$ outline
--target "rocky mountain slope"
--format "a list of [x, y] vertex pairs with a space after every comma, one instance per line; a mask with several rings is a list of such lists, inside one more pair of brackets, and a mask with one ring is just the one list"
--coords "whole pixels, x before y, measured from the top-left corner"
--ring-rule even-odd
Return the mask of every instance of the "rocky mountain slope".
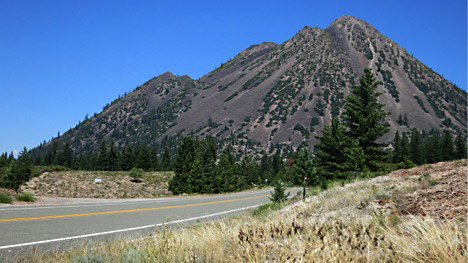
[[[396, 130], [404, 132], [414, 127], [420, 130], [445, 129], [466, 133], [467, 122], [466, 93], [420, 62], [397, 44], [381, 34], [368, 23], [350, 16], [342, 16], [325, 29], [305, 27], [289, 40], [280, 45], [268, 42], [251, 46], [226, 63], [197, 80], [184, 76], [176, 76], [168, 72], [150, 80], [129, 94], [106, 106], [102, 112], [86, 120], [53, 141], [60, 143], [69, 142], [75, 152], [88, 152], [96, 149], [104, 139], [112, 140], [119, 148], [130, 143], [150, 145], [184, 134], [200, 136], [212, 135], [232, 145], [240, 152], [251, 152], [264, 150], [274, 145], [295, 146], [306, 144], [312, 147], [315, 142], [315, 137], [333, 116], [339, 115], [352, 86], [362, 74], [365, 67], [370, 67], [382, 82], [380, 100], [391, 114], [388, 119], [392, 130], [382, 139], [387, 140], [392, 138]], [[39, 153], [52, 144], [48, 143], [38, 147]]]

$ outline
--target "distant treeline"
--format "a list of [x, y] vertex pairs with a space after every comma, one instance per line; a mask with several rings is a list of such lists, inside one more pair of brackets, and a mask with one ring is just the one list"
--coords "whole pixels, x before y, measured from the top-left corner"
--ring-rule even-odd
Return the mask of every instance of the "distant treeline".
[[467, 158], [467, 145], [466, 138], [459, 132], [455, 139], [451, 132], [446, 130], [441, 133], [437, 130], [432, 130], [429, 132], [420, 132], [414, 129], [410, 132], [402, 135], [398, 132], [396, 134], [392, 144], [393, 148], [390, 161], [397, 163], [410, 161], [419, 165], [429, 163]]
[[384, 105], [379, 103], [377, 99], [380, 94], [377, 90], [379, 83], [370, 70], [366, 69], [359, 85], [352, 88], [352, 94], [346, 98], [346, 104], [340, 116], [335, 116], [329, 125], [325, 126], [312, 154], [305, 148], [272, 151], [259, 156], [235, 155], [230, 147], [218, 150], [219, 141], [212, 137], [200, 139], [187, 136], [182, 138], [175, 151], [171, 152], [169, 147], [127, 146], [118, 150], [112, 142], [103, 142], [96, 152], [74, 155], [69, 143], [59, 148], [57, 144], [52, 144], [45, 155], [33, 158], [29, 156], [28, 150], [24, 149], [17, 160], [13, 156], [5, 153], [0, 156], [0, 184], [6, 187], [17, 189], [20, 184], [31, 177], [31, 168], [33, 164], [46, 166], [57, 165], [79, 170], [129, 171], [133, 168], [156, 171], [174, 170], [175, 175], [169, 183], [169, 190], [175, 194], [188, 193], [217, 193], [244, 190], [257, 185], [270, 185], [278, 181], [296, 185], [327, 187], [328, 182], [339, 180], [345, 181], [358, 177], [372, 176], [400, 168], [407, 168], [420, 164], [466, 158], [467, 154], [466, 139], [460, 132], [454, 139], [451, 131], [445, 130], [442, 134], [438, 131], [420, 132], [415, 129], [401, 135], [398, 131], [391, 146], [377, 141], [390, 130], [386, 119], [389, 113], [384, 110]]
[[91, 170], [114, 171], [128, 171], [134, 168], [140, 168], [146, 171], [165, 171], [172, 170], [172, 164], [171, 155], [169, 148], [151, 147], [143, 145], [136, 146], [128, 145], [122, 148], [118, 149], [112, 141], [104, 141], [99, 147], [97, 151], [90, 153], [83, 153], [75, 155], [72, 150], [69, 143], [64, 143], [61, 148], [57, 143], [51, 145], [44, 156], [39, 156], [32, 158], [35, 165], [60, 165], [77, 170]]

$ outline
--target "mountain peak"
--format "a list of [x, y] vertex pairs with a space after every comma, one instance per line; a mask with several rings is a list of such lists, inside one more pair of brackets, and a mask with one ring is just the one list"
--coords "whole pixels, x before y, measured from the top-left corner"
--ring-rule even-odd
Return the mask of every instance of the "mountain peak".
[[169, 78], [176, 77], [172, 72], [168, 71], [164, 73], [157, 77], [164, 77]]
[[337, 27], [339, 28], [344, 27], [348, 25], [358, 25], [362, 27], [363, 28], [372, 29], [370, 30], [375, 30], [375, 28], [365, 21], [353, 16], [346, 15], [342, 15], [344, 16], [341, 16], [331, 23], [327, 28]]
[[[466, 107], [467, 93], [458, 89], [409, 54], [369, 24], [353, 16], [345, 15], [337, 19], [325, 29], [305, 26], [290, 39], [280, 45], [270, 42], [265, 42], [249, 47], [219, 67], [195, 81], [188, 76], [176, 76], [169, 71], [150, 80], [125, 98], [115, 103], [104, 113], [81, 124], [57, 140], [70, 143], [77, 153], [95, 151], [104, 139], [114, 140], [120, 147], [130, 144], [144, 144], [154, 145], [167, 139], [169, 145], [175, 145], [182, 134], [204, 137], [210, 135], [217, 138], [225, 144], [230, 143], [238, 151], [254, 155], [274, 145], [284, 149], [304, 145], [313, 146], [323, 127], [329, 124], [332, 117], [340, 115], [352, 86], [362, 74], [364, 68], [371, 68], [378, 80], [383, 82], [378, 91], [382, 93], [379, 99], [391, 115], [387, 118], [392, 130], [382, 140], [389, 141], [396, 132], [410, 132], [413, 128], [427, 131], [434, 129], [466, 133]], [[44, 146], [39, 154], [46, 154], [48, 146]]]

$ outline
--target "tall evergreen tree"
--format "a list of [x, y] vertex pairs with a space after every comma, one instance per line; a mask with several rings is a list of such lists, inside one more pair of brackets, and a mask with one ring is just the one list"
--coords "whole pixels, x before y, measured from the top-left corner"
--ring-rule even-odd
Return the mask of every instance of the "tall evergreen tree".
[[466, 159], [467, 157], [467, 145], [466, 138], [461, 134], [463, 133], [458, 133], [455, 143], [456, 150], [455, 153], [455, 158], [458, 159]]
[[113, 143], [110, 143], [109, 150], [109, 164], [108, 169], [111, 171], [115, 171], [120, 170], [120, 168], [118, 152], [115, 147]]
[[442, 154], [442, 158], [444, 161], [453, 160], [455, 157], [454, 151], [455, 153], [453, 139], [451, 132], [445, 129], [444, 134], [442, 141], [442, 148], [441, 146]]
[[150, 169], [151, 165], [151, 159], [150, 152], [147, 146], [141, 146], [138, 148], [138, 152], [136, 162], [136, 167], [140, 168], [146, 171], [147, 171]]
[[8, 156], [6, 151], [4, 154], [3, 152], [1, 156], [0, 157], [0, 168], [6, 167], [8, 164]]
[[260, 184], [269, 184], [273, 183], [272, 179], [273, 179], [272, 173], [272, 169], [271, 160], [266, 153], [264, 154], [263, 154], [260, 161], [259, 172], [258, 171], [260, 178]]
[[410, 142], [408, 137], [406, 133], [403, 133], [401, 140], [401, 146], [400, 144], [401, 150], [400, 155], [401, 153], [400, 160], [403, 161], [409, 160], [410, 156]]
[[343, 119], [348, 128], [348, 132], [352, 139], [357, 140], [364, 153], [365, 159], [365, 166], [372, 170], [376, 170], [378, 161], [382, 160], [385, 153], [384, 148], [386, 144], [376, 142], [379, 138], [389, 131], [389, 125], [385, 119], [388, 114], [384, 109], [384, 105], [378, 102], [377, 97], [382, 94], [377, 91], [381, 82], [377, 81], [370, 69], [366, 68], [363, 75], [360, 79], [360, 85], [352, 87], [352, 94], [347, 97], [347, 102], [344, 108]]
[[207, 187], [207, 183], [206, 178], [204, 173], [203, 158], [201, 150], [201, 148], [199, 147], [195, 149], [195, 151], [194, 158], [188, 176], [188, 182], [190, 186], [190, 191], [188, 192], [199, 193], [205, 193], [209, 192], [209, 187]]
[[171, 159], [168, 147], [165, 147], [161, 159], [161, 168], [159, 168], [163, 171], [167, 171], [172, 169]]
[[277, 181], [276, 180], [276, 178], [278, 174], [281, 170], [283, 166], [280, 150], [276, 150], [275, 153], [272, 158], [272, 174], [274, 178], [273, 180]]
[[224, 150], [220, 157], [219, 163], [216, 168], [216, 176], [217, 180], [221, 179], [222, 181], [220, 187], [220, 191], [223, 192], [223, 191], [228, 192], [235, 191], [239, 182], [238, 180], [240, 179], [237, 172], [235, 170], [235, 162], [234, 157], [231, 152], [229, 148]]
[[318, 178], [318, 174], [314, 165], [311, 155], [307, 149], [303, 148], [299, 150], [295, 163], [294, 167], [295, 175], [300, 183], [304, 185], [317, 185], [321, 179]]
[[392, 161], [396, 163], [404, 161], [402, 159], [402, 155], [401, 139], [399, 131], [397, 129], [392, 145], [393, 145], [392, 160]]
[[411, 134], [410, 147], [410, 159], [415, 163], [420, 165], [424, 163], [424, 155], [423, 144], [422, 140], [421, 135], [416, 129], [413, 129]]
[[333, 118], [331, 125], [325, 126], [322, 131], [323, 135], [318, 137], [318, 141], [315, 147], [315, 153], [318, 172], [325, 180], [337, 179], [345, 179], [362, 170], [364, 165], [365, 159], [363, 151], [359, 146], [357, 140], [349, 137], [344, 127], [340, 122], [338, 118]]
[[119, 157], [119, 166], [122, 170], [126, 171], [130, 171], [135, 166], [134, 162], [135, 156], [133, 149], [134, 148], [129, 145], [126, 145], [122, 151], [122, 152]]
[[52, 165], [57, 164], [58, 145], [56, 141], [54, 141], [48, 150], [46, 154], [45, 159], [44, 161], [45, 165]]
[[66, 142], [63, 147], [62, 151], [58, 154], [57, 159], [57, 164], [59, 164], [67, 167], [71, 167], [72, 157], [72, 152], [71, 147], [69, 142]]
[[258, 170], [258, 166], [254, 159], [250, 158], [251, 157], [247, 157], [242, 160], [240, 167], [241, 175], [242, 179], [245, 183], [247, 188], [253, 186], [251, 185], [255, 185], [259, 184]]
[[194, 162], [197, 143], [193, 138], [187, 136], [183, 138], [181, 144], [179, 145], [177, 155], [174, 164], [174, 168], [175, 176], [170, 179], [169, 186], [169, 190], [175, 194], [187, 193], [191, 193], [192, 189], [190, 183], [190, 179], [192, 167]]
[[99, 151], [97, 154], [97, 167], [99, 170], [108, 171], [110, 166], [110, 162], [109, 153], [106, 141], [103, 141], [100, 146]]
[[4, 183], [6, 187], [13, 189], [18, 192], [20, 189], [21, 184], [28, 181], [31, 177], [32, 160], [28, 153], [26, 146], [19, 155], [18, 160], [12, 161], [8, 165], [4, 179]]
[[424, 144], [426, 156], [426, 159], [428, 163], [434, 163], [442, 161], [442, 144], [440, 134], [437, 130], [432, 130], [429, 135], [429, 138], [426, 139]]
[[204, 192], [213, 192], [212, 186], [212, 182], [215, 178], [215, 172], [217, 157], [216, 141], [213, 137], [209, 136], [202, 142], [201, 146], [203, 171], [205, 179], [205, 187]]

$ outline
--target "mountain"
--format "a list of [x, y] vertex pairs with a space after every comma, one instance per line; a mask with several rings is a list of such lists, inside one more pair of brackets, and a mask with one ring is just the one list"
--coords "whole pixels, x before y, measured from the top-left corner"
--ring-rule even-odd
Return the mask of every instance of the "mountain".
[[188, 76], [176, 76], [168, 72], [150, 80], [127, 95], [120, 98], [105, 107], [102, 112], [86, 120], [51, 142], [40, 145], [35, 151], [40, 153], [54, 143], [61, 144], [68, 142], [75, 152], [89, 152], [97, 149], [103, 140], [112, 140], [118, 148], [130, 144], [153, 145], [162, 141], [175, 140], [182, 134], [201, 136], [211, 135], [221, 139], [223, 144], [232, 144], [237, 151], [252, 153], [268, 149], [272, 146], [297, 146], [301, 144], [314, 145], [316, 133], [320, 135], [322, 127], [330, 122], [331, 117], [339, 115], [352, 86], [362, 74], [365, 67], [370, 67], [382, 82], [380, 100], [391, 114], [388, 118], [391, 130], [382, 140], [391, 140], [396, 130], [404, 132], [412, 128], [420, 130], [445, 129], [466, 133], [467, 120], [466, 93], [423, 64], [394, 42], [381, 34], [368, 23], [351, 16], [342, 16], [325, 29], [305, 27], [290, 39], [280, 45], [269, 42], [251, 46], [218, 68], [196, 80]]

